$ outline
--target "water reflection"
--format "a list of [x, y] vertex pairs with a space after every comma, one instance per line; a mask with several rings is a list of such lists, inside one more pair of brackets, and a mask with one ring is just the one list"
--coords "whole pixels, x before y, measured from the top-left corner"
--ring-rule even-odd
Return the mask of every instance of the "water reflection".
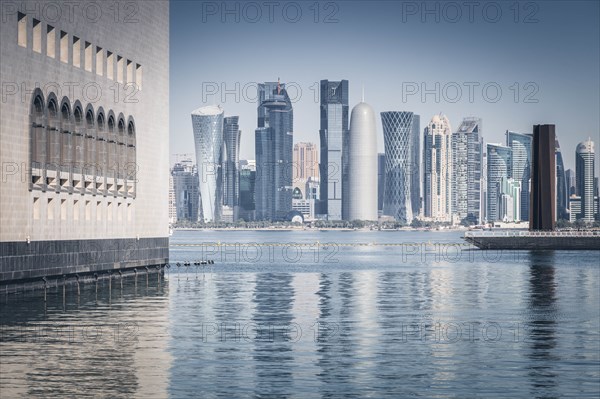
[[529, 375], [531, 383], [531, 393], [536, 397], [543, 398], [558, 397], [555, 390], [557, 373], [554, 369], [555, 362], [561, 359], [555, 353], [557, 342], [555, 334], [557, 318], [556, 301], [556, 289], [554, 259], [554, 251], [531, 251], [529, 255], [529, 287], [530, 285], [528, 336], [530, 342], [528, 355], [532, 362], [529, 368]]

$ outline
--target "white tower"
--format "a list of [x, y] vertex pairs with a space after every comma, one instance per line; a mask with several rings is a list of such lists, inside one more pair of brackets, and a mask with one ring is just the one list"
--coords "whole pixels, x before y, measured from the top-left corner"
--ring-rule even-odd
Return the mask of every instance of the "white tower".
[[364, 97], [363, 101], [354, 107], [351, 114], [348, 143], [348, 208], [348, 220], [367, 220], [376, 221], [378, 217], [377, 188], [377, 150], [376, 135], [375, 114], [371, 106], [364, 102]]

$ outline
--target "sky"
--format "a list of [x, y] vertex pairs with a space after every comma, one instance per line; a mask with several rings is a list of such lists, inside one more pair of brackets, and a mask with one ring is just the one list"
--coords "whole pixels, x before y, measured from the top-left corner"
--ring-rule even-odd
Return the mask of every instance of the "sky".
[[575, 145], [589, 137], [596, 142], [596, 167], [600, 149], [600, 2], [596, 1], [449, 1], [343, 1], [203, 2], [174, 0], [170, 8], [170, 154], [194, 152], [190, 111], [206, 105], [222, 105], [226, 115], [239, 115], [242, 134], [240, 159], [254, 159], [254, 132], [257, 123], [256, 83], [279, 80], [287, 85], [294, 109], [294, 141], [319, 142], [318, 82], [322, 79], [337, 80], [348, 79], [350, 89], [350, 109], [361, 101], [361, 90], [364, 86], [365, 100], [377, 113], [377, 140], [380, 153], [384, 151], [380, 111], [411, 111], [421, 115], [421, 131], [433, 115], [441, 112], [447, 115], [455, 132], [464, 116], [482, 117], [484, 142], [505, 143], [505, 130], [531, 133], [533, 124], [555, 124], [566, 168], [575, 168]]

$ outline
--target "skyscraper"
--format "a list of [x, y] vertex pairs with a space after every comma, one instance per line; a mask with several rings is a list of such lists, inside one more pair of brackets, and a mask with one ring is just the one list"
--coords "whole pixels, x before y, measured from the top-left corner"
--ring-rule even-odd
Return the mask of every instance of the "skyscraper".
[[191, 112], [196, 154], [201, 200], [202, 214], [204, 222], [211, 222], [220, 221], [222, 208], [223, 182], [222, 172], [223, 154], [223, 109], [219, 106], [206, 106]]
[[342, 162], [348, 157], [343, 154], [347, 149], [346, 141], [348, 133], [348, 80], [335, 81], [321, 80], [320, 85], [320, 158], [321, 169], [320, 178], [320, 204], [318, 213], [326, 215], [329, 220], [343, 220], [342, 199], [345, 167]]
[[294, 184], [304, 183], [310, 178], [317, 181], [319, 178], [319, 153], [317, 147], [314, 143], [306, 142], [295, 143], [293, 149], [293, 178]]
[[565, 172], [562, 155], [558, 139], [555, 141], [556, 185], [556, 213], [557, 219], [565, 220], [569, 220], [568, 210], [568, 198], [569, 198], [567, 182], [565, 176]]
[[374, 221], [378, 220], [377, 209], [377, 154], [376, 133], [375, 114], [372, 107], [363, 101], [355, 106], [352, 111], [348, 139], [348, 220], [367, 220]]
[[500, 216], [498, 206], [498, 201], [500, 185], [503, 178], [508, 178], [512, 172], [512, 152], [511, 148], [498, 144], [487, 144], [487, 222], [493, 222], [499, 220]]
[[575, 195], [577, 195], [577, 189], [576, 176], [575, 172], [571, 169], [567, 169], [565, 172], [565, 178], [567, 183], [568, 191], [568, 196]]
[[554, 125], [534, 125], [533, 132], [531, 159], [531, 184], [529, 230], [554, 230], [556, 218], [556, 167], [555, 144], [556, 138]]
[[465, 219], [472, 224], [477, 224], [481, 222], [481, 184], [483, 140], [481, 134], [482, 126], [482, 122], [480, 118], [469, 117], [464, 119], [458, 129], [452, 136], [452, 156], [453, 160], [452, 189], [452, 209], [460, 221]]
[[411, 176], [411, 206], [413, 214], [413, 217], [417, 217], [421, 211], [421, 144], [420, 146], [421, 139], [420, 120], [420, 116], [416, 114], [413, 114], [412, 133], [412, 149], [411, 168], [410, 172]]
[[283, 220], [292, 209], [292, 198], [293, 142], [293, 112], [292, 105], [284, 84], [269, 82], [259, 85], [258, 126], [255, 132], [256, 172], [255, 188], [256, 216], [257, 220]]
[[223, 204], [233, 210], [233, 218], [234, 222], [238, 218], [239, 195], [239, 158], [241, 131], [238, 124], [239, 116], [231, 116], [223, 118], [224, 124], [223, 128], [224, 142], [224, 147], [225, 153], [223, 159], [223, 169], [224, 185]]
[[508, 176], [521, 183], [521, 220], [525, 221], [529, 220], [530, 184], [530, 179], [531, 169], [530, 165], [531, 159], [531, 151], [532, 135], [520, 133], [506, 130], [506, 145], [512, 149], [512, 174]]
[[176, 163], [171, 170], [171, 175], [173, 182], [173, 187], [175, 200], [176, 220], [181, 221], [185, 220], [196, 223], [199, 219], [200, 197], [199, 190], [199, 180], [196, 166], [191, 164], [191, 162], [184, 162], [182, 163]]
[[404, 112], [390, 111], [381, 113], [385, 152], [385, 179], [383, 215], [393, 216], [396, 220], [409, 225], [413, 220], [411, 190], [413, 157], [412, 141], [413, 137], [413, 112]]
[[581, 219], [586, 222], [590, 222], [594, 221], [594, 200], [595, 168], [595, 159], [594, 142], [589, 139], [578, 144], [576, 151], [576, 174], [578, 193], [581, 198], [581, 208], [579, 216], [577, 219]]
[[424, 130], [424, 184], [423, 188], [424, 206], [424, 216], [440, 222], [450, 222], [452, 212], [451, 207], [452, 185], [452, 168], [451, 127], [448, 118], [444, 115], [434, 115], [427, 127]]
[[240, 163], [240, 169], [239, 178], [240, 182], [239, 199], [239, 210], [238, 217], [246, 221], [251, 221], [255, 219], [255, 191], [256, 169], [254, 161], [242, 160]]
[[383, 211], [383, 207], [385, 188], [385, 153], [379, 153], [378, 156], [378, 212], [380, 215]]

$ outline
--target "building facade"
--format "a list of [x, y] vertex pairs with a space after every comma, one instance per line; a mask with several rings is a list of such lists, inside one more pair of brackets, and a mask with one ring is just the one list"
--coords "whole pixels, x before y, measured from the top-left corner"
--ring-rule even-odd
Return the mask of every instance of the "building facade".
[[224, 147], [225, 153], [223, 157], [223, 173], [224, 181], [223, 186], [224, 190], [223, 197], [223, 205], [231, 212], [232, 216], [231, 221], [237, 220], [239, 203], [239, 160], [241, 133], [239, 126], [239, 116], [230, 116], [223, 119], [223, 124]]
[[512, 149], [512, 173], [509, 177], [521, 182], [521, 218], [526, 222], [529, 218], [530, 187], [531, 161], [531, 155], [532, 135], [520, 133], [506, 130], [506, 145]]
[[379, 153], [378, 156], [378, 215], [381, 215], [383, 212], [383, 208], [385, 189], [385, 153]]
[[554, 230], [556, 223], [556, 161], [555, 148], [556, 142], [555, 125], [534, 125], [533, 132], [531, 159], [531, 185], [529, 226], [530, 230]]
[[509, 178], [512, 174], [512, 152], [511, 148], [498, 144], [487, 144], [487, 218], [487, 222], [492, 222], [500, 220], [500, 213], [498, 207], [498, 200], [501, 180]]
[[569, 198], [568, 188], [562, 154], [558, 139], [556, 139], [555, 146], [556, 179], [556, 218], [562, 220], [569, 220], [568, 208], [569, 208], [568, 198]]
[[293, 112], [292, 105], [284, 84], [268, 82], [263, 84], [259, 84], [258, 127], [255, 132], [256, 172], [255, 188], [256, 218], [260, 220], [284, 220], [292, 208], [292, 197], [293, 139]]
[[251, 221], [255, 220], [255, 192], [256, 166], [254, 160], [242, 160], [240, 163], [240, 172], [239, 176], [240, 182], [239, 205], [239, 210], [238, 219], [242, 219], [245, 221]]
[[413, 218], [411, 193], [413, 159], [413, 112], [404, 112], [390, 111], [381, 113], [385, 153], [385, 181], [383, 211], [383, 215], [391, 216], [401, 223], [410, 224]]
[[294, 144], [293, 155], [293, 180], [295, 184], [300, 181], [305, 182], [309, 180], [307, 179], [319, 180], [319, 152], [316, 144], [307, 142], [302, 142]]
[[424, 198], [424, 216], [432, 220], [440, 222], [450, 222], [452, 218], [451, 200], [452, 198], [452, 176], [453, 170], [452, 166], [451, 127], [448, 118], [444, 115], [434, 115], [427, 127], [424, 130], [424, 153], [423, 157], [424, 169], [423, 200]]
[[[36, 1], [21, 1], [3, 10], [3, 19], [0, 29], [0, 75], [5, 91], [0, 118], [0, 156], [7, 172], [0, 184], [0, 210], [2, 217], [0, 232], [0, 284], [9, 281], [39, 279], [44, 277], [91, 273], [167, 263], [168, 258], [168, 128], [169, 110], [163, 107], [169, 96], [169, 4], [163, 2], [151, 3], [135, 1], [137, 24], [115, 23], [108, 9], [96, 23], [89, 23], [82, 12], [48, 20]], [[134, 88], [133, 101], [122, 101], [125, 83]], [[82, 8], [90, 2], [79, 3]]]
[[498, 220], [505, 222], [517, 222], [521, 221], [520, 209], [521, 210], [520, 204], [521, 196], [521, 182], [510, 178], [503, 177], [500, 181], [498, 187], [497, 209], [498, 215]]
[[595, 155], [594, 142], [590, 139], [578, 144], [576, 151], [576, 174], [578, 193], [580, 200], [580, 211], [576, 213], [575, 219], [581, 219], [586, 222], [593, 222], [595, 218], [594, 200], [595, 194], [595, 188], [594, 186], [595, 180], [594, 176], [595, 172]]
[[352, 110], [348, 140], [348, 215], [347, 220], [356, 220], [377, 221], [377, 149], [375, 115], [372, 107], [363, 101], [355, 106]]
[[199, 178], [196, 166], [189, 163], [176, 163], [171, 171], [171, 177], [173, 182], [174, 200], [175, 204], [176, 220], [181, 221], [197, 222], [201, 216], [199, 214], [200, 206]]
[[483, 145], [482, 130], [482, 122], [480, 118], [464, 118], [458, 129], [452, 136], [452, 155], [453, 159], [452, 190], [452, 208], [454, 213], [459, 221], [465, 220], [471, 224], [477, 224], [481, 223], [481, 204], [482, 156]]
[[202, 220], [205, 222], [217, 222], [221, 220], [223, 199], [223, 177], [222, 173], [223, 155], [223, 118], [224, 112], [220, 106], [207, 106], [194, 110], [191, 115], [196, 153], [196, 164], [198, 172], [202, 212]]
[[347, 80], [335, 81], [321, 80], [320, 85], [320, 169], [320, 190], [319, 213], [329, 220], [343, 220], [343, 201], [344, 179], [348, 178], [344, 172], [347, 166], [343, 163], [348, 157], [343, 152], [347, 151], [348, 119], [349, 108], [348, 104], [349, 84]]
[[420, 116], [416, 114], [413, 114], [412, 129], [412, 141], [411, 145], [412, 147], [411, 170], [410, 172], [411, 176], [411, 205], [413, 217], [417, 217], [421, 212], [422, 199], [421, 196], [421, 143]]

